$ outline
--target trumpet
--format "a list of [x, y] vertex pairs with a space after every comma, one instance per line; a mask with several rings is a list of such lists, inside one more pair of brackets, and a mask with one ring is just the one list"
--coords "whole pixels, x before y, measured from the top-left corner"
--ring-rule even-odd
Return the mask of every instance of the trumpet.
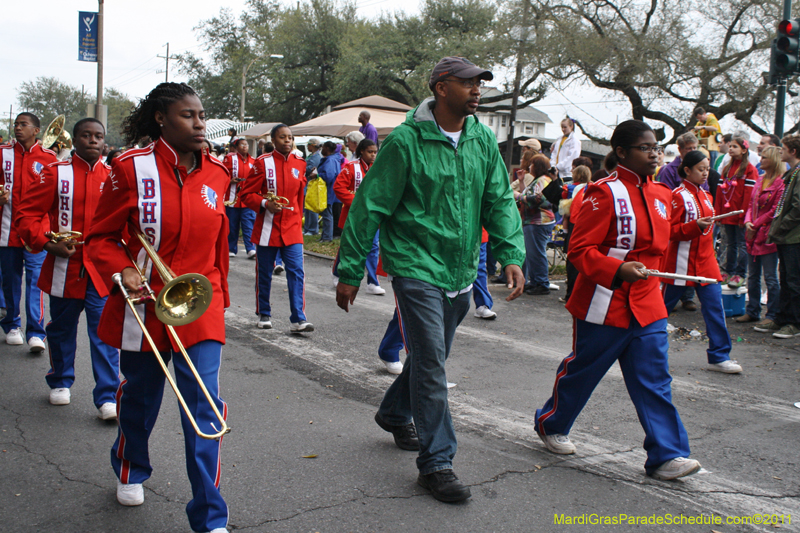
[[273, 202], [283, 209], [290, 210], [294, 210], [294, 207], [289, 206], [290, 202], [287, 198], [279, 196], [273, 193], [269, 192], [262, 195], [265, 200]]
[[57, 244], [63, 241], [65, 241], [68, 246], [72, 246], [84, 244], [84, 241], [77, 240], [82, 237], [82, 233], [77, 231], [65, 231], [63, 232], [49, 232], [45, 233], [45, 237], [48, 237], [52, 243], [56, 243]]
[[[115, 273], [111, 278], [119, 287], [127, 303], [138, 323], [178, 400], [185, 414], [199, 437], [211, 440], [218, 439], [230, 432], [230, 428], [211, 397], [201, 377], [192, 362], [173, 326], [189, 324], [201, 316], [209, 307], [213, 291], [210, 281], [203, 275], [194, 273], [177, 276], [163, 262], [145, 236], [140, 230], [133, 230], [146, 252], [145, 262], [149, 259], [164, 283], [164, 288], [156, 295], [147, 281], [144, 272], [146, 268], [140, 268], [123, 240], [123, 245], [140, 277], [146, 294], [138, 298], [132, 297], [124, 285], [121, 273]], [[158, 349], [134, 305], [153, 299], [155, 305], [157, 318], [166, 326], [168, 333], [179, 349], [220, 424], [219, 430], [212, 424], [215, 433], [205, 433], [199, 427], [160, 354]]]

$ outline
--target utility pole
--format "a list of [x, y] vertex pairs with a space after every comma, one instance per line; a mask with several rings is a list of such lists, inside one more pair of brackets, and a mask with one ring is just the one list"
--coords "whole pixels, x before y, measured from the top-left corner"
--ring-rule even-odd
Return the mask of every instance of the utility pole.
[[103, 123], [104, 129], [107, 125], [107, 106], [103, 105], [103, 68], [104, 40], [104, 0], [98, 0], [98, 32], [97, 55], [97, 93], [94, 117]]
[[178, 56], [170, 56], [169, 51], [169, 41], [163, 46], [166, 46], [166, 55], [164, 56], [157, 55], [157, 57], [165, 59], [165, 82], [168, 82], [169, 72], [169, 63], [170, 59], [178, 59]]
[[515, 124], [519, 97], [522, 72], [522, 66], [527, 36], [527, 29], [523, 25], [527, 23], [530, 4], [529, 0], [522, 0], [523, 6], [523, 14], [521, 20], [518, 47], [516, 61], [516, 68], [514, 86], [510, 115], [510, 123], [508, 132], [505, 158], [506, 168], [510, 171], [512, 164], [514, 145]]

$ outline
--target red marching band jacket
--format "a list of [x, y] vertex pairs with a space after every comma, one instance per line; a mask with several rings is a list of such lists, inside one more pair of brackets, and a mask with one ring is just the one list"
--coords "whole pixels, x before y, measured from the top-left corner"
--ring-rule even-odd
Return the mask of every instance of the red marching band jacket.
[[[68, 160], [49, 164], [42, 172], [39, 179], [32, 182], [18, 208], [17, 228], [20, 235], [34, 252], [41, 252], [49, 239], [44, 234], [50, 230], [57, 232], [77, 231], [86, 236], [91, 226], [92, 218], [98, 207], [103, 187], [111, 168], [98, 160], [93, 166], [76, 155]], [[89, 278], [102, 298], [108, 295], [106, 284], [85, 252], [85, 245], [77, 245], [74, 254], [68, 258], [60, 258], [48, 253], [43, 264], [38, 282], [39, 288], [53, 297], [84, 299]]]
[[[210, 307], [200, 318], [189, 324], [175, 327], [176, 332], [186, 347], [205, 340], [225, 341], [224, 309], [230, 305], [227, 282], [228, 266], [228, 223], [223, 204], [223, 192], [230, 182], [226, 168], [204, 149], [193, 172], [187, 175], [186, 169], [178, 164], [178, 155], [168, 143], [161, 138], [147, 147], [126, 152], [114, 161], [86, 242], [86, 251], [111, 292], [103, 312], [98, 330], [102, 340], [112, 346], [129, 351], [152, 351], [112, 276], [133, 264], [120, 243], [128, 226], [144, 232], [164, 263], [178, 275], [196, 272], [207, 277], [212, 285], [213, 294]], [[166, 327], [155, 317], [153, 301], [136, 306], [159, 350], [178, 349], [167, 335]], [[145, 263], [146, 254], [138, 238], [132, 233], [127, 245], [140, 267]], [[154, 292], [158, 294], [165, 284], [148, 259], [145, 274]]]
[[[714, 249], [713, 224], [703, 231], [696, 222], [698, 218], [714, 216], [713, 198], [709, 193], [691, 182], [684, 180], [682, 185], [676, 188], [672, 194], [672, 222], [669, 247], [662, 270], [683, 275], [706, 277], [721, 280], [720, 271]], [[695, 286], [695, 282], [683, 280], [661, 279], [663, 283], [681, 286]]]
[[[29, 183], [39, 179], [39, 173], [48, 165], [57, 161], [56, 153], [42, 147], [38, 139], [30, 150], [25, 150], [22, 144], [15, 141], [0, 146], [0, 163], [3, 171], [5, 188], [10, 189], [11, 193], [7, 204], [0, 206], [0, 247], [20, 247], [24, 245], [16, 229], [17, 205], [25, 195]], [[50, 229], [45, 227], [46, 232]]]
[[[257, 213], [252, 234], [251, 242], [260, 246], [286, 246], [303, 242], [302, 227], [302, 212], [304, 205], [304, 190], [306, 183], [305, 173], [306, 165], [304, 160], [291, 153], [287, 157], [277, 151], [273, 151], [256, 159], [250, 175], [245, 182], [240, 194], [245, 205]], [[262, 206], [265, 193], [272, 193], [289, 200], [289, 209], [284, 209], [275, 215]]]
[[669, 240], [670, 228], [671, 193], [667, 186], [639, 176], [621, 165], [610, 176], [587, 186], [570, 241], [569, 258], [579, 272], [573, 292], [566, 307], [573, 316], [591, 323], [623, 328], [629, 328], [633, 316], [642, 327], [667, 317], [658, 278], [652, 277], [632, 283], [622, 282], [616, 278], [617, 271], [624, 262], [635, 261], [643, 263], [648, 269], [660, 269]]
[[358, 160], [347, 162], [342, 170], [337, 177], [333, 186], [333, 190], [336, 196], [343, 204], [338, 224], [339, 228], [344, 228], [345, 222], [356, 193], [365, 175], [369, 169], [366, 163], [359, 158]]
[[[249, 175], [255, 160], [248, 154], [246, 159], [241, 156], [238, 152], [231, 152], [224, 157], [223, 164], [229, 172], [231, 179], [235, 178], [246, 179]], [[231, 201], [236, 197], [236, 202], [228, 207], [245, 208], [241, 195], [241, 189], [244, 184], [244, 181], [237, 183], [230, 182], [225, 192], [224, 199], [226, 203]]]

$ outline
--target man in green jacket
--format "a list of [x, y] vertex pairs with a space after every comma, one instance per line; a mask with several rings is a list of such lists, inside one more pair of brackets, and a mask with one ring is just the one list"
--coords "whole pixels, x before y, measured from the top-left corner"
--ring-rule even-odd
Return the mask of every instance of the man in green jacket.
[[800, 335], [800, 185], [798, 185], [798, 174], [800, 174], [800, 135], [790, 135], [782, 138], [782, 160], [791, 167], [782, 178], [785, 184], [783, 193], [778, 203], [768, 234], [768, 242], [777, 244], [780, 280], [780, 288], [779, 309], [773, 324], [781, 329], [773, 332], [775, 338], [790, 338]]
[[393, 277], [393, 287], [409, 353], [402, 372], [388, 390], [375, 418], [380, 427], [393, 434], [396, 445], [403, 449], [417, 451], [418, 482], [440, 501], [455, 502], [470, 498], [470, 490], [453, 474], [452, 463], [457, 444], [448, 406], [445, 366], [456, 328], [470, 308], [470, 292], [477, 275], [482, 225], [489, 233], [493, 251], [504, 268], [513, 290], [506, 300], [516, 299], [525, 287], [521, 266], [525, 258], [521, 223], [494, 135], [474, 117], [481, 93], [482, 80], [492, 80], [492, 74], [459, 57], [445, 57], [434, 67], [429, 85], [434, 95], [407, 114], [406, 120], [387, 137], [372, 168], [365, 177], [352, 204], [341, 240], [337, 304], [346, 311], [354, 301], [364, 273], [366, 256], [371, 249], [373, 236], [380, 226], [380, 244], [384, 270]]

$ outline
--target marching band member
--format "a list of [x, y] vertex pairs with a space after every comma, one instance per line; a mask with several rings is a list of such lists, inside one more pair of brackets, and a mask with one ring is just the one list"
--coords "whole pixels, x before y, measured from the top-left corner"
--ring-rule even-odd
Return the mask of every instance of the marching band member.
[[17, 231], [16, 224], [18, 218], [17, 207], [25, 195], [30, 182], [39, 179], [39, 174], [46, 165], [57, 161], [55, 153], [42, 147], [36, 136], [40, 131], [40, 119], [32, 113], [20, 113], [14, 121], [15, 142], [0, 146], [0, 161], [4, 175], [4, 190], [0, 190], [0, 268], [2, 272], [2, 287], [7, 313], [0, 323], [6, 335], [6, 342], [11, 345], [22, 345], [24, 341], [21, 331], [20, 306], [23, 268], [25, 273], [26, 329], [25, 335], [31, 352], [41, 352], [45, 349], [44, 302], [42, 293], [37, 284], [42, 264], [46, 254], [27, 251]]
[[[374, 162], [377, 155], [377, 145], [369, 139], [362, 139], [354, 150], [356, 159], [345, 164], [343, 169], [337, 177], [333, 187], [336, 196], [343, 204], [342, 212], [339, 219], [339, 228], [344, 228], [348, 213], [356, 193], [365, 175]], [[366, 267], [368, 284], [365, 290], [367, 294], [382, 295], [386, 292], [380, 285], [377, 274], [379, 251], [379, 232], [376, 232], [371, 251], [367, 256]], [[338, 272], [339, 256], [338, 251], [332, 269], [335, 287], [338, 283]]]
[[[696, 150], [689, 153], [683, 158], [677, 172], [683, 179], [683, 183], [673, 191], [670, 243], [662, 270], [688, 276], [697, 276], [722, 280], [714, 249], [713, 224], [709, 217], [714, 216], [713, 199], [710, 193], [701, 188], [708, 178], [710, 164], [708, 158], [701, 152]], [[742, 367], [730, 359], [732, 344], [726, 325], [720, 284], [699, 284], [692, 281], [663, 279], [663, 293], [666, 310], [673, 309], [688, 285], [694, 286], [701, 304], [701, 309], [709, 337], [708, 361], [710, 370], [726, 373], [741, 373]]]
[[101, 341], [98, 335], [98, 326], [108, 293], [106, 285], [82, 246], [74, 246], [68, 239], [52, 242], [46, 234], [49, 227], [55, 232], [77, 231], [84, 235], [89, 232], [92, 217], [97, 209], [103, 187], [110, 170], [100, 159], [105, 133], [104, 124], [93, 118], [85, 118], [78, 121], [73, 128], [74, 156], [69, 160], [48, 165], [42, 172], [39, 180], [31, 181], [25, 196], [19, 204], [17, 228], [21, 237], [36, 252], [47, 252], [38, 282], [40, 289], [50, 295], [50, 321], [46, 327], [51, 364], [46, 380], [51, 389], [49, 401], [54, 405], [66, 405], [70, 403], [70, 388], [76, 379], [74, 367], [78, 326], [81, 311], [85, 312], [89, 335], [92, 366], [96, 384], [92, 397], [102, 420], [116, 419], [116, 394], [119, 384], [119, 351]]
[[[278, 124], [271, 130], [271, 137], [275, 150], [257, 159], [250, 174], [241, 191], [243, 203], [257, 214], [252, 240], [256, 247], [257, 300], [256, 312], [259, 316], [257, 327], [264, 329], [272, 328], [270, 299], [272, 278], [276, 257], [279, 251], [285, 266], [290, 303], [290, 330], [294, 333], [314, 331], [314, 326], [306, 320], [305, 314], [302, 215], [304, 204], [305, 171], [306, 165], [304, 160], [292, 153], [293, 134], [286, 124]], [[275, 196], [288, 200], [288, 206], [276, 200]], [[273, 195], [269, 200], [265, 195]]]
[[[161, 405], [165, 376], [117, 286], [111, 283], [113, 273], [121, 272], [123, 285], [132, 297], [143, 296], [142, 279], [121, 244], [124, 229], [145, 234], [161, 259], [177, 273], [202, 273], [212, 284], [211, 306], [195, 321], [175, 329], [222, 416], [227, 416], [227, 406], [219, 397], [219, 373], [221, 348], [225, 341], [224, 309], [230, 305], [228, 290], [227, 222], [222, 196], [230, 181], [226, 168], [204, 149], [205, 111], [195, 91], [186, 84], [163, 83], [154, 88], [122, 124], [129, 145], [147, 135], [155, 141], [144, 148], [131, 150], [114, 160], [85, 248], [111, 292], [100, 323], [101, 338], [110, 345], [121, 348], [120, 369], [125, 378], [117, 393], [119, 432], [111, 451], [111, 463], [118, 478], [117, 499], [124, 506], [142, 505], [144, 498], [142, 484], [152, 474], [147, 443]], [[184, 412], [180, 412], [193, 497], [186, 507], [191, 529], [200, 532], [224, 533], [228, 518], [228, 508], [220, 493], [220, 441], [198, 437]], [[218, 420], [177, 348], [156, 316], [152, 300], [136, 307], [166, 363], [173, 355], [177, 385], [201, 429], [207, 432]], [[127, 246], [146, 276], [156, 294], [165, 286], [138, 239], [131, 237]]]
[[255, 161], [249, 154], [247, 140], [243, 138], [238, 138], [235, 143], [233, 151], [226, 155], [223, 164], [228, 170], [231, 177], [230, 186], [226, 188], [225, 196], [226, 210], [230, 225], [228, 238], [229, 248], [229, 254], [232, 258], [237, 254], [240, 229], [243, 237], [244, 246], [249, 259], [254, 258], [256, 254], [255, 246], [251, 241], [255, 212], [244, 205], [240, 196], [242, 184], [249, 174]]
[[572, 454], [577, 450], [568, 437], [572, 425], [601, 379], [615, 362], [619, 362], [626, 386], [646, 435], [644, 446], [648, 456], [645, 465], [647, 474], [661, 480], [674, 479], [696, 473], [701, 467], [697, 461], [689, 459], [688, 437], [672, 400], [668, 364], [667, 313], [660, 296], [658, 279], [648, 279], [639, 269], [660, 267], [669, 241], [671, 193], [667, 187], [652, 181], [651, 177], [657, 165], [657, 140], [650, 126], [641, 121], [629, 120], [618, 125], [611, 138], [612, 153], [619, 163], [614, 174], [586, 187], [570, 244], [570, 258], [580, 273], [566, 307], [574, 317], [573, 350], [559, 365], [551, 398], [536, 413], [536, 430], [549, 451], [559, 454]]

